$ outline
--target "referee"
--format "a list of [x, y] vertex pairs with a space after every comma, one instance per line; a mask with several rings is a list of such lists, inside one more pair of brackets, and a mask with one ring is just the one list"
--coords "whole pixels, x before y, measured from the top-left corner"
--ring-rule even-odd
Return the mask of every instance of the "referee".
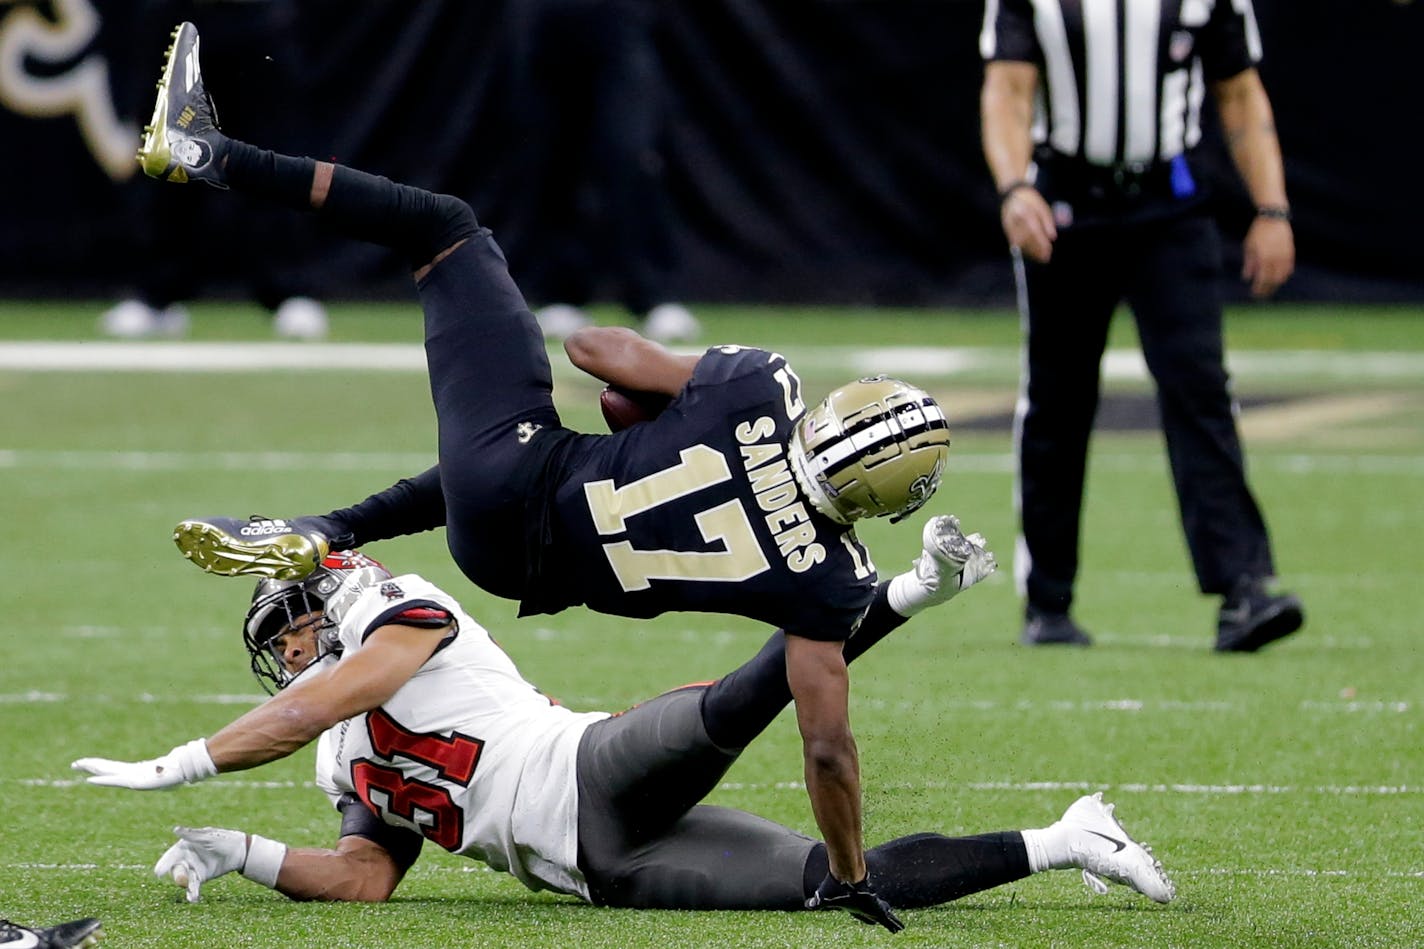
[[1220, 243], [1189, 156], [1200, 139], [1204, 90], [1212, 91], [1225, 139], [1258, 212], [1245, 238], [1243, 276], [1257, 299], [1271, 295], [1294, 270], [1294, 246], [1281, 157], [1269, 101], [1256, 69], [1262, 50], [1251, 0], [987, 0], [980, 50], [986, 62], [981, 105], [983, 148], [1001, 200], [1001, 222], [1013, 254], [1026, 346], [1025, 374], [1016, 422], [1021, 530], [1014, 571], [1026, 605], [1022, 643], [1088, 645], [1092, 640], [1069, 616], [1076, 576], [1087, 448], [1099, 397], [1099, 368], [1113, 311], [1125, 300], [1134, 314], [1147, 366], [1154, 380], [1183, 527], [1201, 592], [1222, 597], [1215, 649], [1249, 653], [1300, 628], [1304, 616], [1298, 598], [1274, 591], [1274, 564], [1264, 520], [1247, 483], [1223, 355]]

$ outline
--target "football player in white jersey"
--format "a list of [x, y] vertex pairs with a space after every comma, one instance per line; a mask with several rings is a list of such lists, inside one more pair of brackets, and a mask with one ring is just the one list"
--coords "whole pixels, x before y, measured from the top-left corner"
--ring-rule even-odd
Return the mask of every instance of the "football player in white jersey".
[[[306, 579], [260, 581], [243, 629], [255, 674], [276, 688], [274, 697], [208, 738], [191, 741], [154, 760], [130, 763], [89, 757], [73, 763], [93, 784], [145, 789], [169, 787], [276, 760], [319, 738], [317, 782], [343, 816], [335, 849], [294, 848], [255, 834], [219, 828], [184, 828], [154, 868], [198, 901], [203, 883], [233, 871], [297, 899], [380, 901], [391, 896], [426, 840], [514, 875], [532, 889], [550, 889], [605, 906], [694, 909], [841, 909], [896, 932], [902, 925], [892, 909], [934, 905], [1048, 869], [1078, 867], [1099, 891], [1112, 879], [1163, 903], [1175, 893], [1160, 864], [1123, 830], [1099, 795], [1084, 796], [1048, 828], [956, 838], [926, 833], [894, 840], [866, 851], [872, 888], [828, 884], [826, 847], [815, 839], [747, 812], [701, 804], [747, 744], [790, 702], [783, 633], [777, 632], [754, 658], [717, 681], [672, 690], [620, 714], [577, 713], [553, 703], [521, 676], [511, 660], [452, 598], [417, 575], [396, 576], [357, 552], [339, 552]], [[944, 601], [991, 573], [996, 563], [978, 534], [964, 537], [965, 560], [946, 562], [931, 543], [901, 584], [918, 590], [919, 609]], [[907, 618], [872, 612], [845, 646], [851, 662]], [[958, 533], [958, 522], [948, 516], [931, 522], [938, 531]]]

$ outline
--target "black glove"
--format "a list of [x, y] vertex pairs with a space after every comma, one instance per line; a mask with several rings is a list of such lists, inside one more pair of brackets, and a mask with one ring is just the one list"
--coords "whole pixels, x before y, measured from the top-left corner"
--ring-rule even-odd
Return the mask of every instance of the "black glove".
[[893, 933], [898, 932], [905, 927], [886, 901], [874, 892], [867, 877], [857, 883], [845, 883], [828, 874], [805, 904], [805, 908], [812, 910], [844, 910], [861, 922], [870, 925], [880, 924]]

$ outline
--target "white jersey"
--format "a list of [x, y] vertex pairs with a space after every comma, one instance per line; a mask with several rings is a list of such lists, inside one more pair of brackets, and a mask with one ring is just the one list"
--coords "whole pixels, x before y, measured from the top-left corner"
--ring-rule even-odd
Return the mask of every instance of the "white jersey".
[[509, 872], [531, 889], [549, 889], [588, 898], [588, 888], [577, 866], [577, 819], [576, 750], [584, 730], [607, 713], [576, 713], [554, 704], [523, 678], [511, 660], [451, 597], [417, 575], [405, 575], [356, 591], [355, 599], [333, 595], [327, 613], [337, 622], [343, 661], [361, 649], [366, 636], [408, 610], [437, 607], [454, 616], [458, 631], [382, 706], [338, 724], [320, 737], [317, 758], [317, 784], [335, 802], [345, 793], [354, 792], [388, 824], [415, 830], [451, 852], [481, 860], [497, 870]]

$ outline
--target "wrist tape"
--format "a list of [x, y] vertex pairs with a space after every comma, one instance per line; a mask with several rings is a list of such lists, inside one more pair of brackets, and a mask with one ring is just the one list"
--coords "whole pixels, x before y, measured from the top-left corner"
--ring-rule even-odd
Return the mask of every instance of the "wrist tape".
[[252, 833], [249, 837], [246, 859], [240, 871], [241, 875], [247, 878], [270, 888], [275, 888], [280, 869], [285, 859], [287, 848], [284, 844]]

